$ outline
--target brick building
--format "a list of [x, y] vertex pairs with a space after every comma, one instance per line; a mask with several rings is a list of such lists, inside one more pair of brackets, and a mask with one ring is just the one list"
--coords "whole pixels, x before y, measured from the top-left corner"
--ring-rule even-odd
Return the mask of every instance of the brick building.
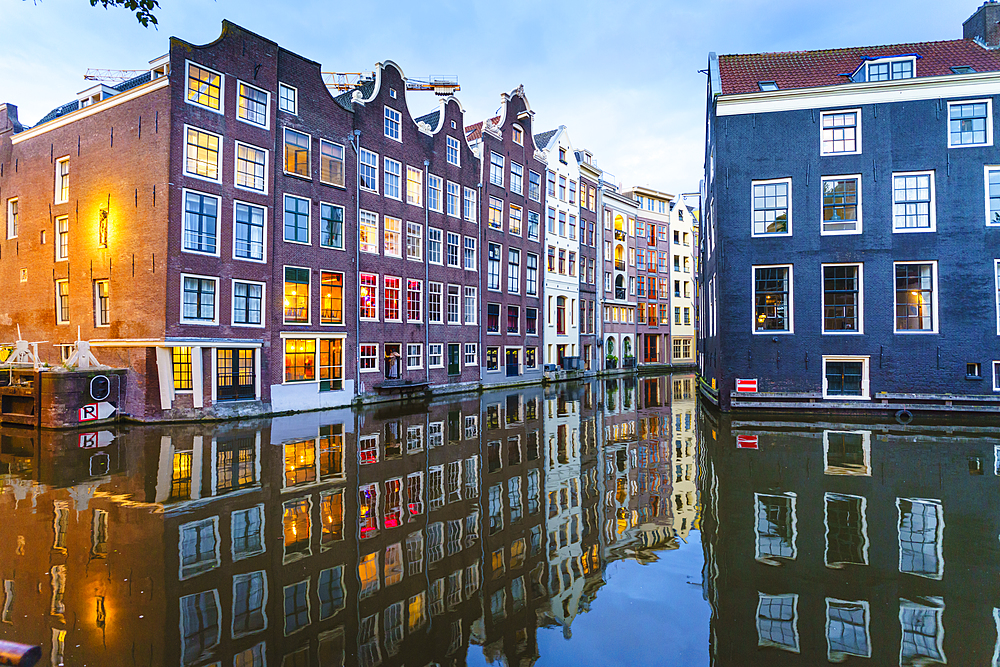
[[[705, 219], [702, 228], [703, 282], [700, 360], [705, 394], [724, 409], [779, 400], [794, 408], [895, 409], [936, 403], [992, 410], [1000, 387], [997, 233], [1000, 210], [998, 148], [993, 137], [994, 105], [1000, 94], [1000, 59], [994, 30], [978, 30], [1000, 20], [1000, 3], [986, 2], [965, 24], [964, 39], [778, 54], [710, 55], [707, 118]], [[737, 377], [756, 381], [756, 393], [735, 393]]]
[[636, 323], [637, 291], [635, 217], [638, 210], [636, 200], [618, 193], [614, 187], [605, 186], [602, 191], [603, 247], [601, 266], [603, 270], [603, 369], [635, 368], [637, 327]]
[[597, 352], [601, 338], [598, 329], [601, 317], [598, 285], [601, 279], [600, 263], [598, 259], [601, 234], [600, 220], [597, 213], [600, 209], [601, 171], [595, 166], [592, 154], [586, 150], [577, 150], [576, 155], [580, 173], [580, 204], [579, 209], [580, 229], [579, 256], [580, 340], [579, 347], [584, 371], [594, 371], [600, 367]]

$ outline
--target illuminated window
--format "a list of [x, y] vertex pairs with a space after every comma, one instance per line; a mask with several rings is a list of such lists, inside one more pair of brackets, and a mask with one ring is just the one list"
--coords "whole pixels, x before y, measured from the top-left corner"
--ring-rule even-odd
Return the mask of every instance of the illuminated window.
[[310, 270], [306, 268], [289, 267], [284, 267], [284, 322], [290, 324], [307, 324], [310, 320]]
[[422, 206], [423, 198], [423, 171], [408, 165], [406, 168], [406, 197], [407, 203], [417, 206]]
[[300, 498], [283, 503], [283, 558], [285, 562], [305, 556], [311, 555], [311, 502], [309, 498]]
[[388, 257], [402, 257], [402, 221], [396, 218], [385, 216], [383, 221], [384, 223], [384, 233], [383, 237], [384, 247], [384, 254]]
[[322, 525], [321, 542], [321, 549], [326, 549], [331, 547], [333, 543], [344, 539], [344, 515], [343, 500], [344, 494], [343, 490], [320, 494], [320, 516]]
[[345, 186], [345, 151], [344, 146], [320, 139], [320, 180], [324, 183], [341, 187]]
[[285, 382], [315, 381], [315, 339], [290, 339], [285, 339]]
[[220, 112], [222, 103], [221, 97], [222, 75], [216, 72], [192, 63], [188, 63], [187, 101]]
[[379, 565], [379, 552], [375, 552], [362, 556], [359, 561], [358, 572], [360, 583], [359, 599], [364, 599], [372, 595], [379, 590], [380, 586]]
[[284, 444], [284, 487], [289, 488], [315, 482], [317, 477], [316, 462], [316, 444], [314, 440], [309, 440], [293, 442]]
[[298, 175], [307, 178], [311, 178], [310, 161], [311, 137], [307, 134], [288, 128], [284, 128], [284, 171], [288, 174]]

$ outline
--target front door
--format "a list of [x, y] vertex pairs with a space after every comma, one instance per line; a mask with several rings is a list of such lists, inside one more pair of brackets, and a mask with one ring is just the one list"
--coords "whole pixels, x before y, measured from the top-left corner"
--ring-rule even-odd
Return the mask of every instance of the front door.
[[217, 349], [217, 400], [221, 401], [242, 400], [251, 400], [256, 398], [254, 356], [254, 349]]
[[399, 379], [401, 368], [401, 344], [385, 344], [385, 379]]
[[460, 375], [461, 371], [460, 360], [460, 344], [456, 343], [448, 343], [448, 375]]
[[515, 348], [516, 349], [507, 349], [505, 352], [506, 374], [507, 377], [515, 377], [519, 375], [519, 350]]
[[562, 344], [557, 345], [557, 365], [561, 368], [563, 367], [563, 363], [566, 349], [566, 345]]

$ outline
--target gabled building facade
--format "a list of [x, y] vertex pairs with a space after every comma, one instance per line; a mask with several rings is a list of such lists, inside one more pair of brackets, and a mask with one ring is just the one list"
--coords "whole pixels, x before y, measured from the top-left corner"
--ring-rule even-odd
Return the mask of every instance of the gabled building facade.
[[599, 216], [601, 192], [601, 172], [594, 163], [593, 155], [588, 150], [576, 150], [576, 156], [580, 171], [579, 246], [580, 341], [579, 346], [584, 372], [593, 372], [599, 368], [598, 343], [601, 339], [599, 330], [601, 315], [598, 286], [601, 279], [600, 254], [601, 226]]
[[976, 29], [1000, 20], [1000, 4], [987, 1], [965, 25], [965, 39], [793, 53], [709, 56], [705, 219], [702, 226], [703, 292], [700, 351], [704, 393], [724, 409], [780, 401], [795, 407], [866, 409], [897, 409], [932, 403], [992, 410], [1000, 387], [997, 228], [1000, 151], [993, 136], [994, 108], [1000, 94], [1000, 56], [994, 31]]
[[605, 186], [602, 195], [602, 225], [603, 319], [603, 369], [635, 368], [637, 327], [636, 321], [637, 299], [636, 243], [635, 228], [638, 209], [635, 200], [616, 192], [614, 188]]

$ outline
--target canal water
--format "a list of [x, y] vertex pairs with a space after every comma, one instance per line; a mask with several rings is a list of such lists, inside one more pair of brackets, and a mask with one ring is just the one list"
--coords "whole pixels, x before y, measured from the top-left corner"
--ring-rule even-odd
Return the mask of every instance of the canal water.
[[998, 486], [1000, 431], [986, 423], [914, 420], [913, 424], [721, 415], [698, 404], [694, 374], [595, 380], [449, 397], [435, 402], [397, 404], [233, 422], [111, 427], [87, 434], [0, 429], [0, 639], [42, 645], [44, 665], [224, 667], [527, 665], [817, 665], [832, 662], [872, 665], [1000, 665], [1000, 508]]

